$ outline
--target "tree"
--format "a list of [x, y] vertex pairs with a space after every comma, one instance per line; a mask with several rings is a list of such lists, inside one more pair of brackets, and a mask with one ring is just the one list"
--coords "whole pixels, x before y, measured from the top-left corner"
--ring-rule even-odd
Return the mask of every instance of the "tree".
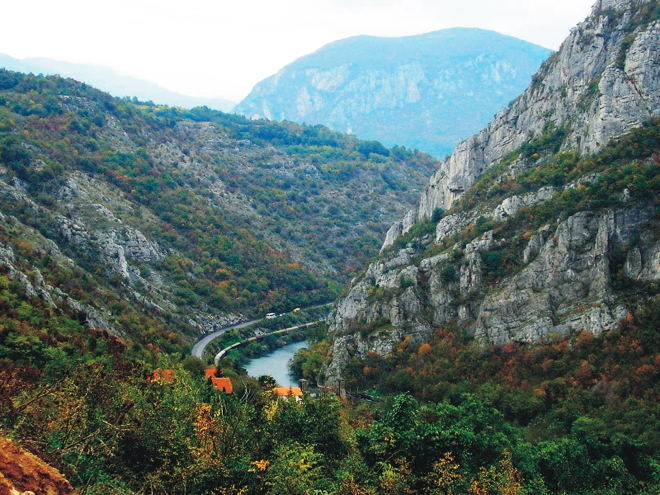
[[203, 376], [205, 368], [203, 361], [195, 356], [190, 355], [185, 358], [182, 363], [184, 369], [190, 373], [194, 376]]

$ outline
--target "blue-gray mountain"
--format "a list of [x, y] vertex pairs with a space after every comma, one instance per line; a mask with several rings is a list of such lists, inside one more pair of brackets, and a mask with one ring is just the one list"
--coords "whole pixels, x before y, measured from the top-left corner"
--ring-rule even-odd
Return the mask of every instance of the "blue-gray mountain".
[[139, 78], [123, 75], [110, 68], [93, 64], [83, 64], [66, 62], [45, 58], [35, 58], [17, 59], [4, 54], [0, 54], [0, 68], [19, 72], [48, 75], [58, 75], [75, 79], [119, 97], [136, 97], [142, 101], [152, 101], [157, 104], [188, 108], [206, 106], [211, 109], [230, 112], [235, 105], [235, 102], [219, 98], [208, 98], [189, 96], [172, 91], [159, 85]]
[[463, 28], [454, 28], [421, 35], [396, 38], [358, 36], [328, 44], [316, 52], [297, 60], [255, 86], [247, 98], [235, 107], [234, 112], [250, 117], [320, 124], [367, 139], [376, 139], [387, 145], [401, 145], [443, 157], [462, 139], [472, 134], [485, 125], [497, 111], [522, 92], [541, 63], [550, 54], [550, 50], [491, 31]]

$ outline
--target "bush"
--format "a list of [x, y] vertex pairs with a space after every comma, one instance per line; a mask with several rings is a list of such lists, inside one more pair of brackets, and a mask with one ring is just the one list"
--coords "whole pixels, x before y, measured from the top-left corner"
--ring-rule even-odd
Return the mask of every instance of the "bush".
[[437, 208], [433, 211], [432, 218], [432, 222], [436, 224], [440, 221], [444, 214], [444, 210], [441, 208]]
[[441, 275], [441, 279], [445, 284], [450, 283], [456, 280], [457, 276], [455, 268], [453, 265], [448, 265], [442, 270]]
[[415, 285], [414, 280], [408, 277], [402, 276], [400, 279], [400, 285], [403, 290], [404, 290]]
[[503, 275], [502, 271], [502, 254], [498, 252], [489, 251], [485, 252], [481, 252], [481, 259], [484, 264], [484, 268], [483, 270], [486, 277], [497, 277]]

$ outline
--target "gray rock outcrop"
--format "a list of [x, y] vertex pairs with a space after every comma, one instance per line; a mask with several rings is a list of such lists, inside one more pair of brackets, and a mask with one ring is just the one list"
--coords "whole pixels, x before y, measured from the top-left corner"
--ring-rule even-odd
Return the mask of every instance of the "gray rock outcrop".
[[[60, 234], [64, 241], [79, 249], [87, 251], [93, 250], [99, 252], [104, 261], [108, 272], [118, 274], [125, 279], [130, 279], [128, 260], [138, 263], [150, 263], [162, 260], [165, 256], [164, 251], [154, 242], [147, 239], [143, 233], [133, 227], [127, 226], [109, 210], [104, 206], [97, 204], [91, 204], [91, 209], [94, 214], [78, 215], [76, 221], [61, 216], [57, 218]], [[70, 190], [75, 181], [69, 180], [68, 185]]]
[[[328, 376], [332, 379], [340, 375], [342, 356], [364, 355], [368, 352], [388, 353], [392, 346], [408, 335], [417, 343], [429, 339], [433, 327], [448, 323], [459, 325], [483, 344], [503, 344], [511, 341], [534, 342], [583, 330], [596, 335], [616, 328], [631, 308], [616, 300], [611, 284], [611, 254], [627, 248], [638, 237], [638, 245], [628, 251], [623, 271], [631, 278], [650, 282], [660, 282], [660, 241], [650, 234], [654, 208], [630, 208], [607, 211], [601, 214], [583, 212], [573, 215], [553, 228], [547, 224], [531, 235], [524, 250], [523, 269], [493, 288], [486, 284], [482, 255], [510, 241], [495, 238], [491, 230], [466, 245], [462, 252], [445, 253], [417, 261], [422, 251], [411, 248], [400, 250], [371, 265], [363, 277], [353, 282], [347, 296], [339, 301], [336, 312], [329, 318], [331, 332], [338, 334], [333, 345], [333, 361]], [[386, 317], [392, 327], [374, 335], [362, 336], [353, 332], [356, 322], [372, 323]], [[403, 290], [403, 280], [414, 281], [413, 285]]]
[[492, 219], [500, 222], [505, 220], [509, 217], [515, 215], [522, 207], [526, 207], [550, 200], [558, 190], [553, 187], [544, 187], [537, 191], [526, 194], [522, 196], [512, 196], [506, 199], [492, 212], [491, 217]]
[[56, 287], [46, 284], [41, 273], [37, 268], [33, 268], [29, 275], [15, 267], [16, 260], [12, 247], [0, 245], [0, 266], [6, 271], [8, 278], [19, 283], [27, 298], [38, 298], [51, 308], [64, 307], [80, 317], [88, 327], [106, 331], [115, 335], [121, 334], [103, 317], [99, 311], [85, 304], [80, 303]]
[[648, 0], [597, 1], [590, 17], [573, 29], [559, 51], [546, 62], [534, 78], [531, 86], [517, 99], [496, 115], [493, 121], [479, 133], [460, 143], [433, 176], [420, 201], [418, 221], [431, 217], [436, 208], [450, 209], [486, 170], [528, 141], [543, 134], [549, 122], [556, 127], [566, 126], [568, 130], [564, 146], [585, 153], [595, 152], [603, 148], [609, 140], [620, 136], [654, 117], [660, 116], [660, 21], [649, 25], [633, 25], [633, 13]]
[[[501, 344], [511, 341], [534, 342], [549, 338], [552, 333], [562, 337], [576, 331], [586, 331], [595, 335], [618, 327], [619, 321], [626, 316], [628, 309], [612, 297], [609, 254], [616, 249], [626, 246], [648, 221], [651, 215], [649, 210], [632, 209], [628, 210], [615, 210], [599, 216], [586, 212], [578, 213], [559, 225], [551, 238], [544, 243], [537, 258], [518, 275], [512, 278], [496, 293], [487, 295], [483, 302], [473, 330], [479, 340], [494, 344]], [[645, 251], [646, 264], [639, 263], [640, 272], [653, 264], [653, 248]]]
[[[648, 0], [601, 0], [594, 7], [591, 16], [573, 30], [559, 52], [544, 64], [525, 93], [499, 113], [483, 131], [458, 145], [430, 180], [417, 208], [389, 230], [379, 259], [370, 265], [363, 276], [354, 280], [330, 320], [330, 331], [336, 333], [329, 379], [340, 376], [343, 360], [379, 349], [380, 354], [406, 336], [422, 341], [436, 327], [447, 323], [464, 329], [480, 343], [500, 345], [511, 341], [537, 342], [584, 331], [597, 335], [617, 328], [632, 307], [618, 299], [613, 278], [655, 284], [660, 280], [660, 242], [654, 205], [633, 200], [628, 188], [619, 194], [619, 206], [601, 205], [598, 210], [557, 216], [540, 227], [529, 231], [507, 222], [511, 238], [498, 238], [491, 230], [475, 238], [471, 232], [481, 224], [498, 225], [516, 216], [524, 208], [542, 208], [543, 203], [559, 202], [565, 193], [569, 196], [600, 179], [599, 172], [590, 172], [562, 187], [545, 186], [522, 194], [510, 194], [497, 204], [490, 194], [519, 174], [546, 162], [557, 151], [513, 155], [524, 144], [561, 128], [563, 133], [560, 150], [588, 154], [600, 151], [610, 141], [660, 115], [660, 20], [646, 23], [639, 10]], [[397, 236], [410, 231], [416, 222], [429, 221], [437, 207], [449, 212], [435, 226], [435, 247], [410, 238], [405, 249], [395, 249]], [[470, 207], [453, 208], [485, 172], [502, 162], [492, 182], [480, 185], [478, 195], [470, 196]], [[392, 325], [375, 334], [355, 333], [354, 329], [385, 318]], [[499, 272], [502, 254], [519, 256], [511, 273]], [[462, 236], [473, 240], [463, 245], [452, 242]]]

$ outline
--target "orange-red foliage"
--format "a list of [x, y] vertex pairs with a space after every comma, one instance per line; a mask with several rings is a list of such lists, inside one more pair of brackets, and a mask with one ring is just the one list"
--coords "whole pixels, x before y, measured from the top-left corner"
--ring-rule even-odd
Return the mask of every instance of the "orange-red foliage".
[[154, 371], [153, 376], [153, 380], [157, 381], [162, 380], [168, 383], [172, 382], [173, 376], [173, 370], [169, 369], [163, 370], [159, 368]]
[[432, 349], [430, 344], [426, 343], [425, 343], [421, 345], [420, 345], [418, 353], [422, 357], [426, 356], [430, 354]]

